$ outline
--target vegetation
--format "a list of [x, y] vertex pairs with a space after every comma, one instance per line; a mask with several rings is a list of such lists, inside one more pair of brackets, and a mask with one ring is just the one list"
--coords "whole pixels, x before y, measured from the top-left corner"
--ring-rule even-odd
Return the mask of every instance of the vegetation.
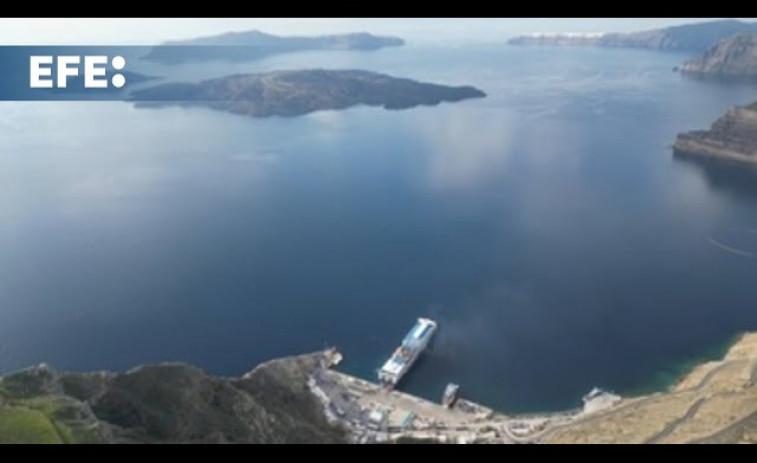
[[0, 444], [22, 444], [31, 443], [54, 444], [63, 442], [55, 427], [48, 417], [43, 413], [38, 411], [20, 407], [7, 405], [0, 407]]
[[5, 443], [239, 443], [337, 443], [345, 441], [343, 431], [327, 422], [317, 401], [306, 386], [307, 376], [317, 361], [312, 355], [268, 362], [244, 377], [229, 379], [210, 376], [198, 368], [182, 364], [165, 364], [144, 366], [124, 374], [102, 373], [60, 373], [47, 366], [34, 367], [0, 379], [0, 442]]

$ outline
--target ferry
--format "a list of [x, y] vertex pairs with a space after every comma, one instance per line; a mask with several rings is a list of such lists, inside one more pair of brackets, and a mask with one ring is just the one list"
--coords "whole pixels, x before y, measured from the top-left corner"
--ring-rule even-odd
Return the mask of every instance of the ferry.
[[427, 318], [418, 318], [416, 323], [403, 340], [401, 345], [396, 349], [392, 355], [381, 368], [378, 374], [379, 382], [384, 386], [388, 388], [393, 388], [409, 370], [422, 352], [426, 349], [437, 328], [437, 323]]

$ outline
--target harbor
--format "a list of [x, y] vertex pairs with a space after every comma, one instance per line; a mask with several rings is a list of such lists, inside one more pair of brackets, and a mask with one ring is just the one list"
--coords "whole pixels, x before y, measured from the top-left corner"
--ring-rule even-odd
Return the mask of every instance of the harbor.
[[400, 391], [395, 387], [426, 348], [437, 327], [436, 321], [420, 318], [395, 351], [380, 369], [375, 383], [334, 370], [344, 357], [335, 347], [324, 351], [320, 367], [309, 378], [308, 385], [312, 393], [319, 399], [330, 422], [337, 423], [347, 430], [351, 440], [358, 443], [377, 442], [401, 442], [405, 440], [431, 441], [442, 443], [537, 443], [547, 434], [586, 416], [613, 407], [621, 398], [596, 388], [584, 397], [584, 407], [567, 412], [518, 416], [508, 416], [462, 397], [460, 392], [464, 385], [448, 384], [438, 403]]

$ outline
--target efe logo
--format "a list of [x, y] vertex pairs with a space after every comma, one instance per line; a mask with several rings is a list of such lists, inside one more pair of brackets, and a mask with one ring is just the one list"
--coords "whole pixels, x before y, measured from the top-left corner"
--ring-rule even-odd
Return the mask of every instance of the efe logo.
[[[74, 55], [55, 56], [50, 55], [30, 56], [30, 88], [67, 88], [67, 77], [79, 76], [80, 66], [83, 60], [84, 70], [84, 88], [108, 88], [109, 82], [116, 88], [122, 88], [126, 82], [125, 76], [120, 73], [114, 74], [110, 80], [106, 77], [107, 71], [108, 57], [101, 55], [88, 55], [83, 57]], [[112, 67], [116, 70], [122, 70], [126, 63], [122, 56], [114, 56], [111, 61]], [[56, 79], [53, 79], [53, 68], [56, 68]]]

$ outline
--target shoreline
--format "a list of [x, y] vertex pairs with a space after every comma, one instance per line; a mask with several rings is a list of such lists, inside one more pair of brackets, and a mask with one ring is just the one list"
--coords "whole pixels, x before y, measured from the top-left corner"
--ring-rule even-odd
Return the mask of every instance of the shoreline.
[[[549, 442], [564, 443], [675, 443], [702, 442], [753, 442], [757, 435], [749, 434], [757, 429], [757, 332], [744, 332], [734, 336], [724, 355], [717, 359], [700, 362], [665, 391], [633, 398], [625, 398], [614, 407], [600, 414], [554, 432], [549, 437]], [[729, 440], [723, 440], [722, 433], [728, 429]]]
[[[731, 337], [729, 342], [714, 346], [698, 360], [687, 361], [685, 371], [662, 390], [644, 395], [624, 397], [597, 389], [583, 397], [583, 407], [536, 413], [503, 413], [465, 398], [465, 392], [450, 409], [437, 402], [395, 390], [388, 390], [375, 383], [331, 369], [343, 358], [332, 348], [308, 354], [282, 357], [263, 362], [239, 377], [214, 376], [188, 364], [168, 363], [140, 365], [122, 373], [97, 372], [83, 373], [59, 372], [44, 364], [0, 377], [0, 425], [0, 429], [13, 429], [7, 421], [22, 412], [37, 419], [40, 425], [66, 426], [79, 431], [76, 438], [60, 438], [63, 442], [79, 441], [116, 442], [138, 440], [161, 443], [161, 438], [120, 412], [138, 404], [149, 403], [155, 395], [167, 394], [177, 400], [177, 413], [206, 413], [221, 420], [258, 420], [257, 415], [234, 409], [217, 408], [211, 396], [196, 395], [198, 390], [213, 384], [225, 390], [229, 398], [258, 401], [272, 413], [282, 414], [286, 438], [267, 432], [265, 437], [245, 437], [276, 442], [297, 436], [303, 431], [356, 443], [417, 441], [447, 443], [659, 443], [696, 442], [757, 442], [757, 332], [742, 332]], [[53, 412], [62, 405], [80, 410], [81, 417], [62, 418]], [[293, 400], [309, 411], [295, 420], [289, 405]], [[149, 407], [140, 409], [146, 418], [154, 416], [152, 406], [162, 409], [162, 405], [155, 403]], [[228, 437], [222, 434], [217, 439], [224, 441], [239, 439], [239, 433]], [[171, 431], [182, 437], [184, 428], [180, 426]], [[123, 404], [111, 409], [107, 403], [114, 400]], [[185, 404], [181, 397], [196, 397]], [[132, 425], [137, 434], [124, 430]], [[245, 433], [244, 426], [233, 431]], [[182, 378], [193, 378], [187, 384]], [[51, 408], [44, 404], [60, 404]]]
[[682, 373], [670, 384], [662, 391], [656, 392], [671, 392], [676, 390], [680, 385], [684, 383], [686, 379], [700, 367], [710, 362], [715, 362], [724, 360], [728, 354], [730, 350], [743, 341], [745, 337], [749, 335], [749, 331], [741, 331], [729, 337], [728, 340], [712, 347], [712, 351], [703, 355], [680, 363]]
[[662, 390], [637, 396], [620, 396], [599, 390], [587, 400], [582, 408], [542, 413], [506, 414], [461, 398], [461, 406], [448, 409], [428, 400], [398, 391], [388, 391], [371, 382], [329, 369], [330, 365], [312, 375], [308, 382], [312, 393], [318, 397], [329, 421], [344, 428], [353, 442], [395, 442], [410, 439], [448, 443], [667, 443], [702, 441], [753, 426], [757, 427], [757, 403], [757, 333], [741, 332], [704, 354], [701, 359], [688, 361], [684, 372]]
[[[671, 391], [693, 371], [702, 364], [722, 359], [734, 345], [738, 343], [750, 331], [740, 331], [726, 337], [722, 341], [710, 344], [703, 350], [696, 354], [663, 365], [641, 381], [639, 386], [618, 390], [612, 389], [613, 393], [621, 396], [626, 399], [632, 399]], [[475, 399], [479, 403], [484, 404], [495, 412], [503, 415], [524, 417], [571, 413], [582, 408], [579, 395], [572, 405], [538, 408], [523, 408], [509, 409], [491, 405], [485, 400]], [[340, 373], [368, 382], [373, 382], [371, 375], [367, 374], [363, 368], [345, 368], [341, 366], [335, 369]], [[403, 388], [402, 392], [432, 402], [437, 398], [427, 390], [420, 391], [406, 391]], [[595, 384], [598, 388], [607, 389], [601, 384]], [[466, 384], [460, 383], [464, 394]], [[582, 393], [588, 393], [590, 388]]]

